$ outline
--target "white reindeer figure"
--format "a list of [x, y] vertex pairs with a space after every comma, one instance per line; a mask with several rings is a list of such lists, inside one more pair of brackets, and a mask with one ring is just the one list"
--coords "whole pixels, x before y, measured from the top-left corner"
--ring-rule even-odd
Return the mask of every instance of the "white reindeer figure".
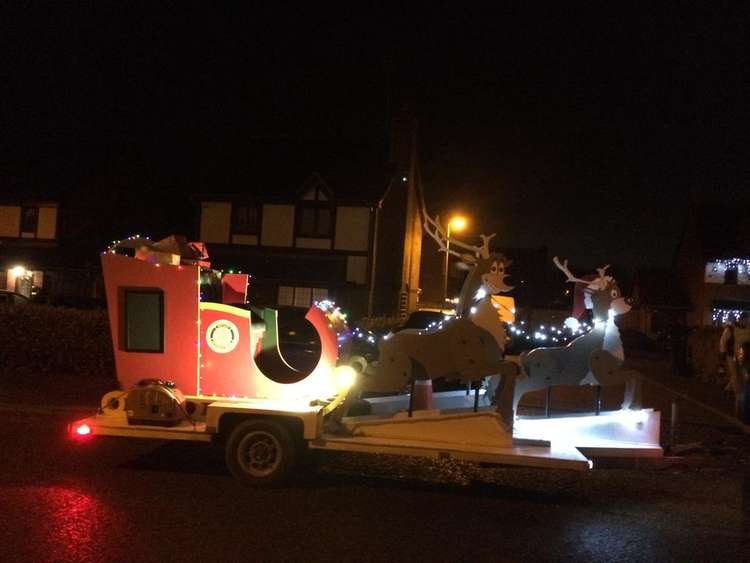
[[501, 418], [508, 428], [512, 427], [512, 413], [513, 385], [520, 370], [516, 365], [503, 360], [507, 337], [504, 324], [500, 320], [491, 301], [491, 294], [513, 289], [505, 283], [505, 267], [511, 263], [502, 254], [489, 252], [489, 242], [493, 236], [482, 235], [483, 246], [473, 246], [451, 238], [450, 244], [473, 253], [460, 253], [447, 246], [447, 237], [437, 218], [426, 218], [425, 229], [438, 243], [440, 249], [459, 257], [470, 271], [464, 283], [459, 301], [457, 318], [435, 328], [419, 330], [415, 329], [401, 331], [381, 339], [378, 363], [363, 378], [363, 390], [384, 392], [399, 391], [415, 380], [444, 378], [476, 383], [491, 375], [504, 374], [495, 398]]
[[512, 408], [515, 412], [520, 400], [525, 393], [557, 385], [611, 385], [626, 383], [626, 388], [622, 409], [640, 406], [640, 378], [638, 372], [622, 369], [624, 353], [618, 329], [614, 322], [614, 317], [629, 311], [631, 307], [621, 295], [621, 291], [613, 277], [606, 275], [607, 266], [597, 269], [598, 275], [594, 280], [585, 280], [574, 276], [568, 268], [567, 259], [563, 264], [555, 256], [553, 262], [567, 277], [566, 281], [586, 284], [585, 295], [587, 307], [593, 310], [593, 328], [589, 333], [577, 338], [564, 347], [537, 348], [521, 355], [521, 363], [527, 376], [516, 383]]

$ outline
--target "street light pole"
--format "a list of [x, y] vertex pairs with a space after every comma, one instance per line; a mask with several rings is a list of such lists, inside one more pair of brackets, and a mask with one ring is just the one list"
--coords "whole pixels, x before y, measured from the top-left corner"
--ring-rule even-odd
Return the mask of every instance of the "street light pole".
[[446, 246], [444, 263], [443, 298], [443, 302], [441, 306], [441, 311], [445, 308], [445, 304], [447, 300], [447, 289], [448, 283], [449, 263], [450, 245], [451, 229], [451, 223], [449, 220], [447, 228]]
[[466, 219], [461, 216], [455, 216], [449, 220], [447, 224], [447, 229], [445, 255], [444, 266], [443, 293], [443, 303], [441, 307], [441, 312], [445, 306], [445, 303], [448, 299], [448, 295], [447, 291], [448, 285], [449, 263], [451, 232], [452, 230], [461, 231], [466, 225]]

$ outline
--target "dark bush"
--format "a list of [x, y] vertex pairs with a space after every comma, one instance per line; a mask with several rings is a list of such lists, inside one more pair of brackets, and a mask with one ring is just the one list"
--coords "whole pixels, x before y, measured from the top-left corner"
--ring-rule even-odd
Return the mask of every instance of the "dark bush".
[[35, 304], [0, 307], [0, 373], [5, 377], [52, 374], [74, 374], [86, 377], [114, 379], [114, 361], [108, 319], [106, 310], [81, 310]]

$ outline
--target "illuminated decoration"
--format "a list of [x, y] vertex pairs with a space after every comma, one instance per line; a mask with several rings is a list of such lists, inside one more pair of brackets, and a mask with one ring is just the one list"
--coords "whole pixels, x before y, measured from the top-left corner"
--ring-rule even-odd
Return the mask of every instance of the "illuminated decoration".
[[27, 272], [26, 268], [23, 266], [18, 265], [13, 267], [9, 270], [12, 275], [17, 278], [25, 276]]
[[80, 437], [87, 436], [91, 434], [91, 429], [89, 425], [85, 424], [81, 424], [75, 428], [75, 434]]
[[105, 253], [116, 253], [118, 249], [125, 248], [134, 248], [138, 244], [142, 242], [145, 244], [153, 242], [147, 235], [142, 237], [139, 233], [119, 240], [113, 240], [107, 248]]
[[738, 309], [716, 308], [712, 308], [712, 319], [714, 323], [722, 325], [727, 323], [736, 322], [743, 313], [750, 313], [750, 307], [747, 309]]
[[[742, 285], [750, 284], [750, 259], [746, 258], [729, 258], [725, 259], [716, 259], [706, 263], [705, 274], [704, 282], [708, 283], [736, 283]], [[727, 279], [730, 274], [736, 276], [735, 280]]]
[[[354, 334], [347, 324], [347, 314], [343, 312], [333, 301], [327, 300], [323, 300], [314, 302], [314, 306], [321, 310], [324, 314], [329, 323], [329, 327], [335, 331], [337, 343], [340, 359], [345, 360], [349, 355], [351, 351], [351, 342]], [[374, 338], [371, 342], [374, 342]]]
[[[123, 241], [116, 241], [101, 257], [105, 284], [117, 375], [123, 389], [129, 389], [142, 379], [169, 377], [186, 396], [242, 398], [259, 398], [289, 401], [327, 400], [335, 396], [341, 383], [334, 372], [338, 359], [337, 334], [332, 327], [345, 328], [345, 315], [335, 308], [327, 317], [319, 307], [311, 307], [306, 317], [316, 330], [321, 343], [321, 356], [312, 372], [299, 372], [287, 364], [279, 350], [276, 310], [263, 310], [263, 322], [252, 324], [250, 311], [225, 304], [200, 300], [201, 273], [211, 274], [218, 282], [220, 273], [205, 268], [207, 255], [202, 243], [187, 243], [183, 237], [170, 237], [146, 247], [149, 252], [180, 252], [178, 264], [150, 260], [148, 253], [137, 253], [145, 239], [137, 235]], [[161, 312], [152, 316], [163, 323], [160, 333], [163, 340], [161, 353], [128, 352], [120, 345], [126, 320], [121, 317], [121, 288], [144, 288], [161, 294]], [[247, 274], [232, 274], [239, 277], [233, 295], [239, 294], [246, 284]], [[122, 248], [136, 248], [136, 256], [132, 257], [117, 252]], [[219, 286], [219, 298], [224, 297]]]
[[713, 262], [718, 269], [722, 267], [725, 269], [729, 268], [734, 267], [750, 268], [750, 259], [746, 258], [731, 258], [727, 259], [717, 259], [713, 261]]
[[[640, 405], [640, 378], [636, 371], [622, 369], [624, 353], [618, 329], [614, 321], [615, 316], [630, 311], [630, 306], [621, 295], [620, 289], [613, 277], [606, 274], [607, 266], [598, 269], [598, 276], [592, 280], [577, 278], [569, 271], [566, 260], [563, 264], [555, 256], [554, 263], [567, 277], [567, 281], [575, 283], [585, 283], [594, 319], [593, 328], [586, 334], [579, 336], [563, 347], [537, 348], [521, 355], [521, 364], [527, 376], [516, 383], [512, 407], [515, 412], [522, 396], [526, 393], [557, 385], [612, 385], [625, 383], [626, 387], [622, 408], [626, 409]], [[582, 329], [570, 321], [565, 328], [571, 333], [576, 333]], [[547, 334], [535, 331], [534, 340], [547, 341]]]
[[[439, 217], [432, 219], [425, 214], [425, 230], [438, 244], [440, 250], [458, 257], [465, 266], [470, 269], [460, 293], [456, 319], [445, 323], [438, 323], [426, 329], [406, 329], [380, 341], [378, 361], [364, 372], [362, 388], [366, 391], [397, 392], [420, 381], [444, 378], [475, 383], [477, 390], [485, 377], [496, 374], [503, 374], [496, 397], [501, 420], [506, 429], [511, 429], [513, 420], [511, 406], [515, 378], [518, 374], [517, 366], [504, 360], [506, 337], [505, 326], [491, 300], [492, 295], [513, 289], [505, 283], [505, 269], [511, 262], [500, 253], [490, 253], [489, 242], [493, 236], [481, 235], [483, 245], [475, 246], [453, 239], [453, 247], [449, 246], [447, 233], [440, 224]], [[472, 253], [459, 253], [453, 248], [461, 248]]]
[[334, 377], [336, 388], [339, 393], [342, 393], [350, 389], [354, 384], [356, 380], [357, 374], [356, 370], [350, 366], [346, 365], [335, 367], [334, 373]]
[[239, 330], [235, 324], [231, 321], [226, 319], [220, 319], [211, 323], [206, 330], [206, 341], [209, 348], [215, 352], [223, 354], [230, 352], [236, 348], [239, 340]]

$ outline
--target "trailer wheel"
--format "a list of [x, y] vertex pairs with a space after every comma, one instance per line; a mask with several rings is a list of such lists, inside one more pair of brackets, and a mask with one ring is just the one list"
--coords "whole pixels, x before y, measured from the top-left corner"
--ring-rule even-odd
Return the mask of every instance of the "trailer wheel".
[[239, 424], [232, 432], [226, 446], [226, 463], [232, 475], [244, 484], [255, 486], [277, 485], [286, 478], [294, 466], [296, 459], [295, 444], [288, 430], [276, 421], [268, 420], [249, 420]]

